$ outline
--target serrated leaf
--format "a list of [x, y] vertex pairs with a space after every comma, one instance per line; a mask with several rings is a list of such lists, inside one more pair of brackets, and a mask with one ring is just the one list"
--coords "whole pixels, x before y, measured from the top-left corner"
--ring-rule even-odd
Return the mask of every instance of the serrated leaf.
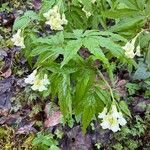
[[117, 0], [122, 3], [123, 3], [127, 6], [129, 6], [127, 7], [134, 10], [138, 10], [138, 8], [137, 4], [135, 0]]
[[109, 64], [108, 60], [105, 56], [102, 50], [99, 45], [100, 45], [98, 40], [93, 37], [86, 37], [85, 39], [84, 37], [83, 44], [87, 49], [88, 47], [88, 49], [96, 58], [100, 60], [105, 64]]
[[95, 92], [98, 96], [101, 101], [102, 101], [106, 106], [109, 100], [107, 99], [106, 98], [103, 94], [103, 93], [102, 89], [101, 89], [97, 87], [95, 87]]
[[72, 101], [71, 90], [70, 79], [70, 75], [63, 74], [63, 76], [62, 74], [63, 78], [61, 82], [59, 84], [59, 89], [58, 94], [60, 109], [64, 116], [69, 115], [67, 114], [72, 114]]
[[27, 27], [31, 21], [36, 20], [38, 20], [38, 15], [33, 11], [28, 11], [26, 12], [25, 12], [23, 16], [17, 18], [14, 23], [13, 27], [13, 31]]
[[43, 45], [39, 45], [39, 46], [31, 51], [30, 56], [36, 56], [48, 51], [50, 51], [51, 47], [49, 46]]
[[29, 25], [30, 20], [29, 19], [25, 17], [20, 17], [22, 18], [19, 17], [17, 18], [16, 19], [13, 26], [13, 31], [27, 27], [28, 23]]
[[61, 65], [57, 63], [51, 62], [51, 63], [47, 65], [49, 66], [45, 66], [46, 69], [54, 73], [63, 74], [70, 74], [76, 72], [78, 68], [76, 66], [70, 65], [69, 64], [64, 66], [65, 67], [61, 67]]
[[120, 101], [119, 104], [119, 106], [124, 113], [130, 117], [131, 117], [131, 115], [130, 110], [129, 110], [127, 105], [125, 101]]
[[124, 57], [124, 52], [122, 48], [118, 45], [116, 44], [111, 40], [109, 39], [111, 38], [98, 37], [99, 41], [101, 47], [105, 47], [106, 48], [110, 51], [112, 55], [118, 58], [123, 57]]
[[118, 23], [110, 28], [110, 31], [115, 32], [126, 30], [133, 29], [131, 28], [137, 27], [137, 24], [141, 25], [139, 24], [146, 19], [145, 18], [144, 16], [137, 16], [135, 17], [126, 18], [122, 20]]
[[89, 70], [82, 70], [81, 74], [83, 75], [79, 77], [81, 78], [78, 78], [77, 85], [76, 83], [75, 97], [74, 101], [75, 105], [80, 105], [80, 103], [84, 97], [86, 92], [88, 91], [90, 87], [94, 80], [94, 74], [95, 76], [94, 72], [93, 72]]
[[74, 58], [77, 54], [78, 50], [80, 49], [82, 45], [82, 41], [80, 40], [71, 40], [67, 43], [66, 47], [65, 47], [63, 52], [64, 58], [63, 62], [61, 64], [62, 67], [66, 64], [72, 59], [74, 59]]
[[84, 109], [82, 117], [82, 128], [84, 135], [86, 133], [86, 129], [90, 123], [95, 113], [95, 111], [94, 102], [93, 105], [89, 105], [86, 107]]
[[96, 113], [100, 112], [102, 111], [104, 107], [104, 103], [101, 101], [97, 95], [94, 90], [89, 90], [86, 95], [84, 99], [85, 99], [84, 104], [82, 118], [82, 129], [84, 134], [86, 131], [86, 129], [89, 125], [92, 120], [92, 119]]
[[103, 11], [103, 16], [109, 18], [113, 19], [117, 19], [120, 18], [118, 19], [131, 16], [136, 14], [140, 12], [134, 10], [128, 9], [117, 9], [119, 10], [115, 10], [111, 11], [112, 10], [104, 12]]
[[53, 52], [43, 52], [43, 54], [41, 54], [38, 58], [36, 63], [35, 66], [36, 67], [40, 65], [45, 62], [49, 61], [50, 59], [50, 61], [54, 60], [59, 56]]

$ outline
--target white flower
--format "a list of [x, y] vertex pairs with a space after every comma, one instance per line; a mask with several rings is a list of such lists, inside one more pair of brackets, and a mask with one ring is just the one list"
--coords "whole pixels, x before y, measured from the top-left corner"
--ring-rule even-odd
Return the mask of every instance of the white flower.
[[52, 17], [50, 16], [55, 16], [59, 14], [59, 8], [56, 4], [54, 7], [47, 12], [42, 15], [48, 20]]
[[25, 79], [25, 83], [33, 85], [31, 87], [31, 89], [36, 91], [37, 90], [41, 92], [42, 91], [47, 90], [47, 85], [51, 84], [50, 83], [46, 74], [45, 73], [44, 78], [42, 78], [38, 75], [37, 74], [37, 70], [34, 70], [33, 73], [32, 73], [26, 78]]
[[96, 1], [97, 0], [92, 0], [93, 5]]
[[57, 5], [55, 6], [47, 12], [42, 15], [46, 18], [47, 21], [45, 23], [49, 25], [50, 25], [51, 29], [54, 30], [63, 30], [63, 25], [66, 25], [68, 22], [65, 17], [65, 14], [62, 14], [62, 17], [59, 12], [59, 8]]
[[123, 116], [121, 112], [119, 112], [118, 121], [118, 123], [122, 126], [124, 126], [127, 122]]
[[62, 15], [62, 24], [63, 24], [67, 25], [68, 21], [65, 16], [64, 12]]
[[140, 46], [138, 45], [136, 48], [136, 53], [134, 53], [138, 56], [141, 56]]
[[112, 104], [110, 113], [115, 117], [118, 118], [120, 116], [119, 112], [118, 112], [115, 104]]
[[89, 18], [91, 15], [91, 13], [85, 10], [84, 6], [82, 9], [82, 11], [86, 12], [85, 13], [87, 18]]
[[135, 57], [134, 48], [135, 50], [134, 43], [132, 42], [127, 42], [125, 46], [123, 47], [122, 47], [125, 51], [125, 55], [129, 58], [134, 58]]
[[47, 76], [47, 74], [45, 74], [43, 79], [43, 83], [46, 85], [49, 85], [50, 84], [49, 80]]
[[140, 48], [139, 44], [136, 48], [136, 52], [134, 52], [135, 48], [135, 44], [136, 40], [140, 33], [139, 33], [135, 36], [137, 37], [134, 37], [131, 41], [127, 42], [125, 46], [121, 47], [125, 50], [125, 55], [129, 58], [133, 58], [136, 56], [134, 55], [141, 56]]
[[51, 84], [50, 83], [48, 79], [46, 74], [45, 74], [43, 79], [42, 79], [37, 75], [35, 80], [33, 86], [31, 86], [32, 90], [36, 90], [35, 91], [37, 90], [41, 92], [47, 90], [47, 85]]
[[102, 113], [99, 113], [98, 118], [102, 119], [102, 123], [99, 125], [101, 125], [103, 129], [109, 129], [113, 131], [114, 132], [116, 132], [120, 130], [120, 129], [119, 125], [124, 126], [127, 122], [123, 116], [122, 113], [117, 111], [117, 108], [115, 104], [112, 104], [112, 105], [109, 112], [107, 114], [107, 108], [105, 107]]
[[109, 114], [103, 119], [103, 123], [102, 121], [101, 125], [103, 129], [107, 129], [107, 128], [113, 131], [114, 132], [118, 132], [116, 131], [120, 130], [119, 125], [117, 118], [112, 115], [113, 114]]
[[107, 111], [107, 110], [106, 106], [100, 114], [99, 112], [98, 118], [102, 119], [101, 118], [103, 119], [106, 115]]
[[37, 72], [37, 70], [35, 70], [26, 78], [25, 79], [25, 83], [29, 84], [33, 84], [35, 80]]
[[17, 33], [13, 35], [13, 36], [11, 40], [14, 44], [16, 46], [20, 46], [21, 48], [25, 48], [24, 41], [24, 39], [21, 35], [21, 31], [22, 30], [18, 29]]

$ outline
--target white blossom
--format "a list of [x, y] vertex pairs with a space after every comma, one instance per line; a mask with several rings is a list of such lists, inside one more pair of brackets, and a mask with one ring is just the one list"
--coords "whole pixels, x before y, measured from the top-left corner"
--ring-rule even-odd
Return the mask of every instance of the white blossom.
[[119, 112], [118, 121], [118, 123], [122, 126], [124, 126], [127, 122], [123, 116], [121, 112]]
[[96, 1], [97, 0], [92, 0], [93, 5]]
[[127, 122], [123, 116], [122, 113], [117, 111], [117, 109], [116, 105], [112, 104], [112, 105], [109, 112], [107, 112], [107, 108], [105, 107], [103, 111], [101, 112], [103, 113], [99, 113], [98, 118], [102, 119], [102, 123], [99, 125], [101, 125], [103, 129], [108, 129], [114, 131], [112, 132], [116, 132], [120, 130], [120, 126], [124, 126]]
[[11, 40], [14, 44], [16, 46], [20, 46], [21, 48], [25, 48], [24, 41], [24, 39], [21, 35], [21, 29], [18, 29], [17, 33], [12, 36]]
[[82, 11], [86, 12], [85, 13], [87, 18], [89, 18], [91, 16], [91, 12], [85, 10], [85, 8], [83, 6]]
[[41, 92], [47, 90], [47, 87], [50, 83], [48, 79], [47, 74], [44, 75], [44, 79], [43, 77], [42, 79], [40, 75], [37, 75], [37, 70], [34, 70], [33, 73], [32, 73], [26, 78], [25, 79], [25, 83], [33, 85], [31, 87], [32, 90], [36, 91], [40, 91]]
[[103, 129], [107, 129], [107, 128], [113, 131], [114, 132], [118, 132], [116, 131], [120, 130], [119, 125], [117, 118], [112, 115], [113, 114], [108, 114], [103, 120], [101, 124], [101, 125]]
[[98, 118], [102, 119], [101, 118], [103, 119], [106, 115], [107, 111], [107, 107], [106, 106], [100, 114], [99, 112]]
[[[137, 56], [141, 56], [140, 48], [139, 44], [135, 49], [135, 44], [136, 40], [139, 35], [138, 33], [137, 36], [132, 39], [131, 41], [127, 42], [125, 46], [121, 47], [125, 50], [125, 54], [127, 57], [132, 59], [133, 58], [137, 55]], [[136, 53], [135, 51], [136, 48]]]
[[125, 46], [121, 47], [125, 50], [125, 55], [129, 58], [134, 58], [135, 57], [134, 48], [135, 50], [134, 43], [130, 42], [127, 42]]
[[25, 83], [29, 84], [33, 84], [36, 78], [37, 70], [35, 70], [26, 78], [25, 79]]
[[59, 11], [59, 7], [57, 5], [55, 6], [47, 12], [42, 15], [46, 18], [47, 21], [44, 23], [50, 25], [51, 29], [54, 30], [63, 30], [63, 25], [65, 25], [69, 22], [66, 20], [65, 14], [63, 12], [62, 16]]
[[138, 56], [141, 56], [140, 46], [138, 45], [136, 48], [136, 53], [134, 53]]

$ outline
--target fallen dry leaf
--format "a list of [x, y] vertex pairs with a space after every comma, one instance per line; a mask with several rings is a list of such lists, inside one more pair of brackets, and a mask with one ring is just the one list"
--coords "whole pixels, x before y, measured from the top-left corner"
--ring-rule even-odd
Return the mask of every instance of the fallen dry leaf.
[[36, 129], [32, 127], [34, 123], [33, 121], [32, 123], [31, 123], [28, 125], [26, 125], [18, 129], [19, 130], [15, 133], [18, 134], [27, 134], [36, 132]]
[[56, 125], [60, 123], [60, 120], [62, 115], [60, 111], [55, 111], [57, 112], [54, 112], [48, 117], [44, 123], [44, 125], [46, 128], [55, 126]]
[[123, 80], [125, 79], [117, 81], [116, 82], [114, 89], [118, 94], [119, 92], [120, 97], [121, 95], [122, 97], [127, 95], [126, 88], [125, 90], [125, 85], [127, 82], [127, 80]]
[[12, 72], [12, 70], [10, 68], [8, 69], [3, 73], [0, 74], [1, 77], [7, 78], [11, 76]]

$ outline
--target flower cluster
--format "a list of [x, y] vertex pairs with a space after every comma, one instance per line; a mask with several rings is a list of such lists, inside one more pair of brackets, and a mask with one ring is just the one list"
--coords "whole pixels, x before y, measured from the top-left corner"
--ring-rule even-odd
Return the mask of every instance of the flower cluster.
[[65, 17], [65, 14], [63, 14], [61, 15], [59, 11], [59, 7], [57, 5], [55, 6], [47, 12], [42, 15], [46, 18], [46, 21], [47, 19], [46, 24], [50, 25], [51, 29], [54, 30], [63, 30], [63, 25], [66, 25], [68, 22]]
[[25, 83], [33, 85], [31, 86], [32, 90], [35, 90], [36, 92], [36, 90], [41, 92], [47, 90], [47, 85], [51, 84], [50, 83], [48, 79], [47, 74], [44, 75], [44, 78], [42, 78], [38, 75], [37, 74], [37, 70], [35, 70], [26, 78], [25, 79]]
[[111, 107], [110, 111], [108, 112], [107, 113], [107, 108], [105, 107], [102, 113], [99, 113], [98, 118], [102, 119], [102, 121], [101, 125], [103, 129], [109, 129], [113, 131], [114, 132], [116, 132], [120, 130], [120, 129], [119, 125], [124, 126], [127, 122], [123, 116], [123, 115], [122, 113], [117, 111], [116, 105], [113, 104]]
[[20, 46], [21, 48], [25, 48], [24, 41], [24, 39], [21, 35], [21, 29], [18, 29], [17, 33], [13, 35], [13, 38], [12, 36], [11, 40], [14, 44], [16, 46]]
[[138, 45], [135, 49], [135, 43], [138, 35], [130, 41], [126, 43], [126, 45], [122, 47], [125, 51], [125, 55], [129, 58], [134, 58], [137, 54], [137, 56], [141, 56], [140, 50], [140, 46]]
[[84, 7], [83, 6], [82, 10], [86, 15], [87, 19], [88, 18], [91, 16], [91, 12], [86, 11]]
[[97, 0], [92, 0], [93, 5], [96, 1]]

